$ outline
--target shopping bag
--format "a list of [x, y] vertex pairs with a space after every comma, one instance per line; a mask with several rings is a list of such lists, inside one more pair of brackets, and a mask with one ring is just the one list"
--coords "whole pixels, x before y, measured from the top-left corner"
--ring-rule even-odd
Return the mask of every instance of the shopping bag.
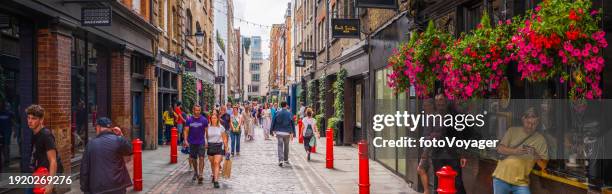
[[222, 167], [223, 172], [222, 173], [222, 177], [228, 179], [230, 178], [231, 172], [232, 160], [230, 159], [226, 159], [223, 164], [223, 169]]
[[311, 147], [315, 147], [316, 143], [316, 139], [318, 139], [314, 136], [312, 137], [311, 138], [309, 142], [309, 146]]

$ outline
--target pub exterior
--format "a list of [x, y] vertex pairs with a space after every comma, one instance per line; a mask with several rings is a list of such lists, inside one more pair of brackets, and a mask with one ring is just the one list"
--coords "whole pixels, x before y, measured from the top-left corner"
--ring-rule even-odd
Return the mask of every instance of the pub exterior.
[[[408, 42], [412, 33], [423, 32], [429, 21], [433, 21], [437, 29], [450, 33], [456, 37], [477, 27], [486, 9], [491, 16], [492, 23], [525, 14], [527, 10], [534, 9], [540, 1], [532, 0], [497, 0], [423, 1], [416, 0], [412, 1], [397, 1], [399, 10], [384, 10], [369, 8], [360, 10], [362, 22], [368, 27], [366, 20], [382, 16], [389, 18], [388, 23], [375, 25], [368, 39], [369, 68], [365, 103], [365, 129], [368, 129], [365, 139], [369, 142], [369, 156], [408, 181], [415, 190], [423, 191], [419, 177], [416, 171], [420, 156], [423, 150], [408, 148], [376, 148], [371, 143], [374, 137], [382, 137], [386, 139], [396, 139], [400, 137], [419, 137], [423, 135], [419, 130], [412, 132], [405, 128], [399, 127], [387, 128], [381, 132], [372, 131], [372, 117], [376, 114], [393, 114], [397, 111], [419, 112], [422, 102], [412, 90], [396, 94], [387, 84], [392, 69], [388, 68], [388, 60], [393, 54], [393, 49], [402, 43]], [[557, 158], [551, 160], [545, 173], [540, 170], [532, 170], [530, 186], [532, 193], [571, 193], [602, 192], [612, 185], [612, 178], [609, 174], [610, 164], [608, 160], [598, 159], [586, 171], [581, 167], [570, 166], [567, 159]], [[511, 99], [568, 99], [568, 90], [557, 80], [537, 83], [519, 79], [518, 72], [514, 71], [506, 72]], [[469, 156], [467, 165], [463, 170], [463, 180], [467, 193], [492, 193], [492, 174], [497, 164], [497, 160], [489, 155], [476, 153]], [[612, 97], [612, 88], [609, 80], [612, 76], [611, 57], [612, 49], [608, 47], [602, 52], [606, 65], [602, 74], [602, 98], [606, 100]], [[604, 1], [593, 1], [593, 7], [602, 9], [602, 18], [601, 29], [606, 32], [605, 40], [612, 41], [611, 30], [612, 2]], [[577, 132], [566, 129], [540, 129], [545, 136], [568, 138]], [[519, 120], [510, 119], [503, 126], [521, 125]], [[500, 137], [504, 133], [492, 132], [493, 136]], [[430, 177], [435, 176], [430, 168], [429, 173]], [[517, 67], [510, 65], [509, 70]]]

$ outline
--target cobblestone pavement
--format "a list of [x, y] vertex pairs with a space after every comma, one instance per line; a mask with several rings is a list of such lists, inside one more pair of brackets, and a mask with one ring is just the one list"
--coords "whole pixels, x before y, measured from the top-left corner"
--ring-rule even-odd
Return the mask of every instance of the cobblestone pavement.
[[240, 156], [233, 157], [232, 177], [228, 179], [221, 178], [220, 182], [221, 188], [217, 189], [213, 189], [210, 165], [207, 161], [205, 168], [204, 183], [200, 184], [190, 180], [193, 175], [193, 171], [189, 168], [189, 164], [184, 154], [180, 158], [179, 167], [164, 178], [147, 193], [236, 193], [313, 193], [305, 188], [302, 184], [313, 184], [303, 182], [304, 176], [299, 175], [297, 171], [303, 171], [302, 165], [294, 163], [290, 155], [290, 161], [291, 165], [283, 167], [279, 167], [277, 162], [276, 145], [276, 139], [264, 140], [263, 135], [263, 131], [259, 127], [256, 131], [256, 140], [245, 142], [244, 137], [242, 139]]

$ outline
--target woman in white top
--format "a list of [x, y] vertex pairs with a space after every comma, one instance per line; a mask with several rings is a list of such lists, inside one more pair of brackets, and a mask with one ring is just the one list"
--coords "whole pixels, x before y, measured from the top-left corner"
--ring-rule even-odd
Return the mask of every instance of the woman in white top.
[[264, 134], [265, 140], [269, 140], [270, 129], [271, 125], [271, 112], [269, 108], [269, 104], [267, 104], [264, 106], [263, 113], [263, 126], [262, 126], [264, 130]]
[[213, 182], [214, 188], [219, 188], [218, 177], [219, 177], [220, 165], [222, 158], [228, 151], [228, 137], [223, 126], [220, 124], [218, 115], [219, 114], [215, 113], [210, 116], [211, 124], [206, 130], [206, 138], [208, 146], [207, 152], [209, 160], [211, 164], [211, 169], [213, 177]]
[[304, 128], [302, 133], [304, 142], [304, 147], [307, 153], [307, 159], [310, 160], [311, 147], [310, 144], [311, 138], [315, 137], [317, 140], [320, 136], [319, 132], [316, 125], [316, 121], [313, 117], [312, 119], [313, 114], [314, 114], [312, 109], [308, 108], [306, 111], [306, 117], [302, 119], [303, 124]]

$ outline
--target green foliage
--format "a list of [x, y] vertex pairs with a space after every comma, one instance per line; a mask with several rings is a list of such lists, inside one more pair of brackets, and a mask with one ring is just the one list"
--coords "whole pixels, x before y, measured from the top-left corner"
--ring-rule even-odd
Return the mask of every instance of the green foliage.
[[344, 83], [346, 79], [347, 75], [347, 73], [346, 69], [342, 68], [338, 73], [337, 75], [337, 79], [333, 86], [334, 90], [335, 99], [334, 100], [334, 108], [335, 112], [334, 117], [338, 118], [339, 120], [343, 120], [344, 116]]
[[314, 107], [315, 103], [315, 95], [316, 86], [315, 81], [312, 81], [308, 82], [308, 88], [306, 104], [309, 106]]
[[325, 96], [326, 92], [326, 80], [325, 76], [324, 76], [320, 78], [319, 85], [319, 108], [318, 113], [320, 114], [324, 114], [324, 108], [326, 104]]
[[182, 106], [184, 111], [187, 112], [191, 112], [193, 106], [196, 102], [197, 98], [196, 83], [196, 79], [193, 75], [187, 74], [183, 74], [182, 77]]
[[332, 117], [328, 119], [328, 128], [332, 128], [334, 132], [334, 140], [337, 140], [338, 136], [338, 133], [339, 129], [337, 127], [337, 123], [341, 121], [341, 119], [334, 117]]
[[222, 51], [223, 52], [225, 53], [225, 45], [224, 41], [221, 37], [218, 30], [216, 32], [216, 40], [218, 44]]
[[201, 99], [203, 106], [204, 109], [202, 110], [207, 110], [211, 112], [213, 111], [215, 100], [215, 89], [213, 84], [207, 82], [203, 82], [202, 89], [203, 90], [202, 94]]
[[320, 130], [324, 130], [324, 114], [318, 114], [313, 118], [315, 118], [317, 127]]

